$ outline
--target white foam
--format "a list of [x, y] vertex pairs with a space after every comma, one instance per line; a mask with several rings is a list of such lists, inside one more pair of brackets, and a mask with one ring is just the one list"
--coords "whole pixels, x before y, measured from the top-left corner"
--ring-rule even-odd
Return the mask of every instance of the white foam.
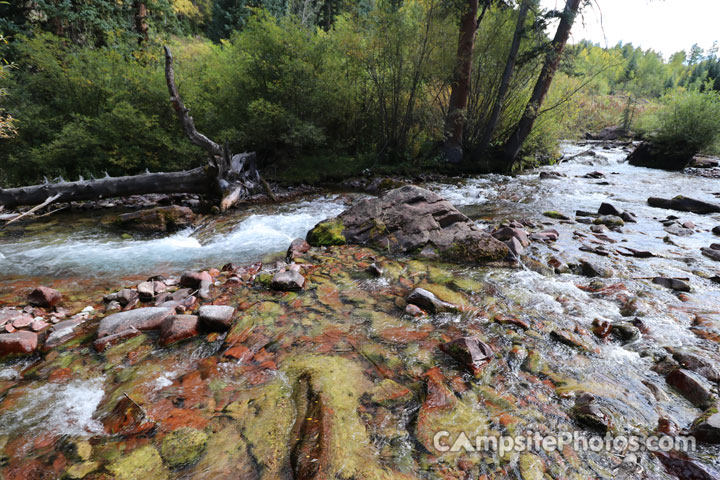
[[74, 380], [66, 384], [47, 384], [28, 390], [26, 394], [16, 402], [19, 408], [5, 412], [0, 420], [0, 433], [22, 432], [26, 435], [35, 434], [39, 432], [53, 432], [59, 435], [86, 436], [102, 433], [103, 429], [102, 424], [92, 417], [94, 412], [104, 395], [104, 378], [101, 377], [89, 380]]

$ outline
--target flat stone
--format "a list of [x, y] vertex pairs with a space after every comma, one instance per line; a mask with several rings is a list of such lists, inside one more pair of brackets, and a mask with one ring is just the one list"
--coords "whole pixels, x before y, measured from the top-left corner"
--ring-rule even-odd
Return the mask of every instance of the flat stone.
[[224, 331], [228, 330], [232, 325], [233, 317], [235, 312], [235, 308], [231, 306], [213, 305], [206, 305], [199, 308], [199, 318], [202, 325], [211, 330]]
[[159, 307], [146, 307], [124, 312], [116, 313], [106, 317], [101, 320], [98, 330], [98, 338], [100, 338], [120, 332], [129, 329], [133, 327], [141, 331], [154, 330], [160, 329], [164, 320], [175, 313], [174, 309]]
[[28, 295], [27, 299], [29, 304], [39, 307], [47, 308], [56, 306], [62, 299], [62, 295], [56, 290], [43, 286], [39, 286]]
[[673, 358], [684, 368], [699, 374], [711, 381], [716, 383], [720, 383], [720, 370], [712, 360], [690, 352], [681, 350], [673, 352]]
[[197, 316], [191, 315], [176, 315], [165, 319], [162, 324], [160, 336], [160, 344], [166, 346], [198, 335], [198, 324], [199, 320]]
[[37, 349], [38, 343], [38, 336], [36, 333], [25, 331], [20, 332], [0, 334], [0, 357], [8, 355], [23, 354], [28, 354], [32, 353]]
[[46, 328], [50, 327], [50, 324], [42, 320], [33, 320], [31, 324], [30, 325], [30, 329], [34, 332], [39, 332], [46, 329]]
[[408, 296], [406, 300], [408, 303], [413, 304], [430, 313], [453, 312], [458, 310], [458, 307], [450, 303], [442, 301], [430, 291], [420, 288], [415, 288]]
[[282, 291], [297, 291], [302, 289], [305, 283], [305, 279], [299, 272], [291, 271], [285, 271], [283, 272], [279, 272], [274, 275], [272, 279], [271, 286], [272, 289]]
[[711, 259], [715, 261], [720, 261], [720, 250], [716, 250], [711, 248], [701, 248], [701, 250], [702, 254]]
[[76, 328], [87, 321], [86, 319], [71, 319], [62, 321], [54, 325], [47, 337], [43, 348], [46, 350], [54, 348], [76, 337]]
[[716, 213], [720, 213], [720, 205], [681, 196], [677, 196], [671, 199], [665, 199], [654, 197], [650, 197], [648, 200], [648, 204], [653, 207], [676, 210], [676, 211], [691, 212], [699, 214]]
[[15, 318], [12, 323], [13, 327], [17, 329], [21, 329], [29, 327], [33, 321], [33, 317], [28, 314], [24, 314]]
[[675, 370], [669, 374], [666, 378], [667, 383], [677, 390], [680, 394], [697, 407], [702, 408], [707, 408], [712, 404], [713, 398], [711, 391], [711, 386], [706, 379], [691, 371], [681, 368]]

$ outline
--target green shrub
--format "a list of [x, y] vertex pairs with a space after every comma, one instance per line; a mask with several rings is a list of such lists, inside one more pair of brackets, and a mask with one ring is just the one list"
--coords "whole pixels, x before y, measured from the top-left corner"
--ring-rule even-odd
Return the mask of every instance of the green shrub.
[[654, 144], [671, 147], [684, 144], [691, 153], [716, 151], [720, 140], [720, 94], [713, 91], [700, 92], [696, 91], [670, 93], [665, 99], [665, 106], [659, 110], [653, 123], [651, 138]]

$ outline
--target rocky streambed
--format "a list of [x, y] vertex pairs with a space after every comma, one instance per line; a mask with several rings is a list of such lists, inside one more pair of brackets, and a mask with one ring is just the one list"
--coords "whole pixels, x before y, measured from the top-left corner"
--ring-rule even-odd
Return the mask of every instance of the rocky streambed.
[[[4, 284], [0, 292], [0, 388], [0, 476], [7, 479], [50, 478], [117, 478], [368, 479], [719, 478], [717, 398], [720, 375], [720, 305], [713, 228], [720, 224], [719, 214], [669, 210], [683, 204], [650, 206], [648, 197], [670, 198], [682, 194], [714, 205], [716, 184], [709, 178], [626, 166], [623, 149], [568, 145], [567, 157], [591, 150], [558, 166], [516, 177], [493, 176], [425, 185], [440, 196], [413, 189], [391, 192], [379, 200], [336, 197], [234, 219], [229, 227], [176, 234], [197, 242], [194, 254], [183, 257], [168, 239], [109, 239], [90, 232], [53, 244], [42, 235], [65, 227], [49, 225], [2, 238]], [[578, 448], [472, 451], [475, 437], [559, 436], [565, 432], [582, 438], [665, 435], [669, 438], [695, 437], [698, 445], [690, 451], [674, 447], [662, 452]], [[446, 451], [462, 433], [471, 439], [472, 447]]]

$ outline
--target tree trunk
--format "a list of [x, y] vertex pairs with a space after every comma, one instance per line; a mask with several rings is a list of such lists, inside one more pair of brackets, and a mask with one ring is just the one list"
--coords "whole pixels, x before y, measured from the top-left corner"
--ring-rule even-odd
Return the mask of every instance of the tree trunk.
[[138, 44], [141, 45], [148, 42], [149, 38], [148, 30], [149, 30], [146, 20], [147, 14], [147, 9], [144, 1], [136, 0], [133, 5], [135, 9], [135, 24], [136, 30], [138, 34]]
[[0, 205], [12, 208], [19, 205], [33, 205], [41, 203], [51, 196], [60, 195], [56, 202], [63, 202], [89, 200], [141, 194], [160, 193], [212, 193], [212, 178], [203, 166], [189, 171], [162, 173], [152, 173], [133, 176], [115, 177], [107, 177], [100, 179], [53, 183], [8, 189], [0, 189]]
[[165, 46], [166, 66], [166, 79], [171, 102], [184, 132], [191, 142], [207, 151], [210, 157], [208, 165], [187, 171], [164, 173], [148, 173], [140, 175], [77, 181], [52, 183], [8, 189], [0, 189], [0, 206], [14, 207], [20, 205], [32, 205], [39, 204], [58, 194], [57, 202], [75, 201], [155, 193], [191, 193], [214, 194], [221, 196], [220, 209], [224, 211], [234, 206], [240, 201], [254, 193], [264, 189], [272, 199], [272, 192], [261, 178], [257, 169], [255, 153], [244, 153], [232, 155], [227, 144], [221, 146], [196, 130], [193, 119], [178, 92], [175, 82], [172, 56], [169, 48]]
[[[446, 139], [443, 149], [449, 162], [458, 164], [462, 159], [462, 149], [463, 131], [470, 87], [470, 82], [472, 66], [472, 57], [475, 37], [478, 26], [477, 16], [478, 12], [478, 0], [468, 0], [465, 10], [460, 21], [460, 30], [454, 76], [445, 127]], [[486, 3], [483, 13], [487, 7]]]
[[516, 128], [504, 146], [503, 160], [507, 171], [511, 170], [525, 141], [529, 135], [538, 116], [540, 108], [546, 97], [555, 73], [559, 65], [561, 55], [568, 40], [570, 32], [582, 0], [567, 0], [563, 14], [555, 36], [546, 55], [542, 69], [524, 113]]
[[485, 128], [480, 142], [472, 153], [472, 158], [474, 162], [479, 162], [487, 150], [500, 118], [504, 101], [508, 92], [518, 53], [524, 29], [525, 22], [532, 0], [523, 0], [518, 11], [518, 17], [511, 47], [496, 98], [487, 124]]

